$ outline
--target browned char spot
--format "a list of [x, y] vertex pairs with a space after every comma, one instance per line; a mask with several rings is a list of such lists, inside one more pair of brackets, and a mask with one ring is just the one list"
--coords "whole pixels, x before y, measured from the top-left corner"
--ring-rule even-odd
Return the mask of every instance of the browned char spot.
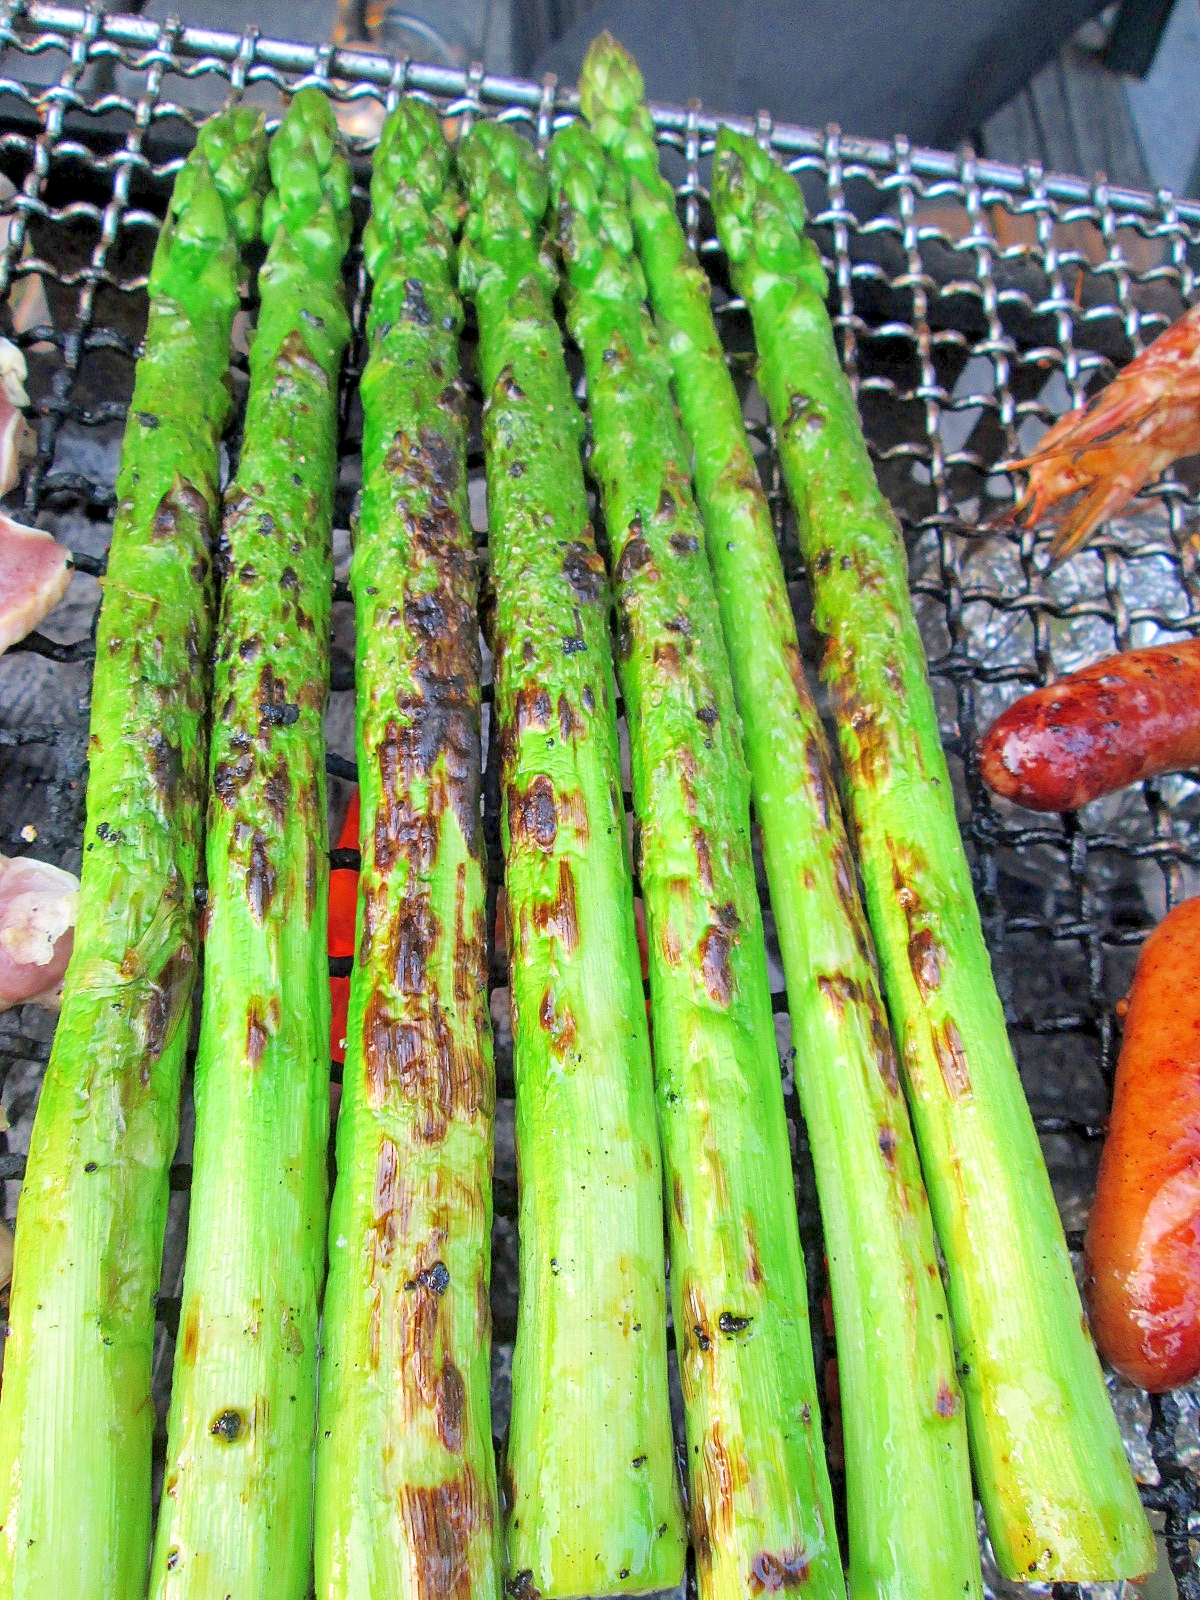
[[937, 1394], [935, 1402], [935, 1409], [938, 1415], [949, 1418], [957, 1413], [960, 1403], [959, 1396], [943, 1376], [939, 1381]]
[[460, 1373], [448, 1356], [444, 1356], [442, 1363], [435, 1404], [435, 1415], [438, 1432], [446, 1448], [453, 1452], [460, 1451], [462, 1444], [462, 1418], [465, 1405], [465, 1387]]
[[707, 1518], [707, 1509], [703, 1495], [693, 1492], [691, 1510], [691, 1535], [698, 1572], [705, 1573], [711, 1569], [712, 1561], [712, 1540]]
[[737, 1484], [733, 1463], [718, 1424], [714, 1419], [704, 1438], [699, 1461], [694, 1464], [692, 1475], [692, 1495], [697, 1508], [703, 1506], [702, 1522], [710, 1543], [725, 1544], [732, 1533], [735, 1512], [734, 1497]]
[[514, 785], [509, 785], [507, 795], [509, 829], [513, 845], [532, 844], [547, 852], [553, 848], [557, 832], [557, 814], [554, 785], [548, 774], [538, 773], [523, 792]]
[[258, 924], [262, 925], [274, 899], [278, 882], [276, 870], [270, 859], [266, 839], [261, 830], [255, 830], [251, 842], [246, 884], [247, 898], [252, 915]]
[[456, 873], [453, 989], [456, 1006], [462, 1011], [469, 1007], [480, 990], [480, 985], [486, 982], [486, 928], [484, 910], [477, 906], [468, 923], [466, 915], [467, 864], [460, 861]]
[[560, 826], [565, 823], [573, 829], [580, 844], [586, 844], [590, 836], [590, 829], [586, 796], [581, 788], [568, 791], [559, 791], [556, 798], [557, 813]]
[[854, 1003], [862, 1003], [866, 998], [862, 984], [857, 980], [843, 973], [820, 974], [817, 981], [819, 991], [833, 1006], [840, 1016], [844, 1015], [848, 1005]]
[[798, 697], [803, 704], [808, 705], [810, 701], [810, 696], [799, 647], [794, 640], [788, 639], [784, 645], [784, 652], [789, 674]]
[[400, 1489], [400, 1513], [416, 1570], [415, 1592], [419, 1600], [471, 1600], [473, 1589], [470, 1561], [471, 1542], [489, 1525], [486, 1497], [471, 1466], [465, 1464], [457, 1477], [428, 1486], [405, 1482]]
[[276, 360], [277, 367], [291, 367], [319, 382], [322, 387], [327, 389], [330, 384], [330, 379], [321, 363], [310, 354], [299, 329], [293, 328], [285, 337], [281, 344]]
[[544, 993], [539, 1010], [539, 1024], [549, 1034], [551, 1050], [558, 1056], [565, 1056], [574, 1044], [576, 1036], [575, 1018], [568, 1004], [564, 1001], [560, 1010], [552, 987], [548, 987]]
[[700, 885], [705, 894], [711, 894], [713, 890], [712, 854], [708, 838], [702, 828], [695, 826], [692, 830], [692, 843], [697, 862], [697, 866]]
[[231, 742], [230, 758], [217, 763], [213, 770], [212, 787], [216, 796], [226, 808], [232, 810], [237, 803], [241, 790], [248, 781], [253, 770], [254, 762], [252, 751], [246, 747], [235, 748]]
[[162, 968], [155, 983], [138, 989], [143, 1033], [143, 1046], [147, 1061], [142, 1070], [142, 1084], [149, 1083], [148, 1063], [158, 1060], [186, 1012], [195, 978], [195, 954], [190, 944], [182, 943]]
[[651, 549], [643, 535], [641, 517], [638, 513], [630, 524], [629, 535], [613, 572], [617, 585], [625, 585], [631, 580], [636, 572], [649, 567], [648, 577], [652, 579], [656, 577]]
[[551, 698], [545, 688], [535, 684], [526, 684], [518, 690], [515, 697], [513, 717], [518, 736], [530, 730], [546, 732], [550, 726], [552, 710]]
[[814, 731], [809, 733], [805, 742], [805, 757], [814, 800], [822, 826], [828, 827], [830, 816], [829, 791], [829, 772], [820, 740]]
[[603, 561], [594, 547], [581, 541], [573, 541], [567, 545], [562, 562], [562, 572], [575, 593], [582, 601], [593, 602], [598, 600], [605, 594], [606, 582], [606, 573]]
[[743, 1230], [746, 1264], [746, 1279], [749, 1284], [757, 1286], [763, 1282], [764, 1276], [758, 1245], [756, 1231], [752, 1216], [748, 1213], [744, 1217]]
[[273, 996], [269, 1003], [260, 997], [253, 997], [248, 1001], [246, 1043], [247, 1056], [251, 1066], [256, 1067], [261, 1063], [268, 1039], [276, 1032], [280, 1014], [279, 1000]]
[[844, 973], [821, 974], [818, 978], [819, 991], [835, 1008], [840, 1016], [844, 1016], [849, 1005], [861, 1005], [867, 1008], [867, 1019], [871, 1047], [877, 1069], [892, 1093], [898, 1092], [898, 1064], [889, 1026], [878, 992], [872, 982], [864, 983]]
[[290, 804], [291, 788], [289, 768], [285, 755], [281, 752], [265, 780], [264, 793], [269, 807], [277, 823], [282, 827], [286, 821]]
[[921, 898], [914, 885], [923, 864], [915, 849], [903, 847], [889, 840], [889, 849], [892, 859], [892, 879], [897, 901], [904, 912], [909, 932], [908, 955], [911, 970], [923, 1000], [927, 1001], [940, 986], [944, 951], [933, 932], [925, 923]]
[[378, 1110], [397, 1091], [424, 1113], [417, 1130], [430, 1143], [441, 1141], [452, 1118], [475, 1116], [491, 1104], [483, 1057], [472, 1037], [456, 1041], [435, 991], [429, 991], [426, 1015], [398, 1019], [391, 1015], [385, 998], [376, 991], [368, 998], [363, 1021], [364, 1066], [368, 1103]]
[[557, 706], [559, 729], [561, 739], [564, 744], [569, 743], [576, 734], [583, 732], [583, 723], [575, 717], [568, 698], [565, 692], [559, 695]]
[[194, 1305], [189, 1308], [185, 1317], [181, 1342], [180, 1353], [182, 1362], [190, 1365], [195, 1363], [197, 1357], [200, 1328], [200, 1316], [198, 1308]]
[[710, 926], [700, 941], [701, 965], [705, 988], [709, 996], [716, 1004], [726, 1007], [730, 1005], [733, 995], [733, 976], [730, 958], [732, 946], [730, 934], [722, 928]]
[[683, 1305], [684, 1319], [683, 1340], [686, 1355], [694, 1350], [703, 1355], [712, 1351], [713, 1335], [708, 1314], [701, 1299], [699, 1288], [693, 1275], [689, 1273], [686, 1277], [683, 1290]]
[[761, 1551], [753, 1558], [749, 1579], [751, 1592], [755, 1594], [772, 1593], [801, 1589], [809, 1577], [810, 1563], [802, 1548], [789, 1551], [775, 1552]]
[[431, 908], [429, 894], [418, 892], [405, 897], [399, 905], [393, 932], [394, 946], [394, 975], [396, 984], [401, 993], [419, 996], [425, 989], [427, 967], [440, 933], [438, 921]]
[[685, 806], [689, 813], [695, 813], [697, 806], [695, 783], [697, 772], [697, 764], [695, 754], [689, 746], [682, 744], [677, 754], [680, 770], [680, 782]]
[[946, 1089], [955, 1100], [971, 1090], [970, 1074], [963, 1041], [953, 1018], [947, 1017], [940, 1028], [933, 1028], [933, 1041]]
[[538, 931], [559, 938], [567, 955], [571, 954], [579, 943], [579, 928], [574, 877], [569, 862], [560, 859], [558, 870], [558, 892], [553, 900], [536, 902], [532, 909], [532, 921]]
[[910, 966], [923, 998], [927, 999], [940, 986], [942, 949], [929, 929], [925, 928], [914, 932], [908, 941], [908, 955]]

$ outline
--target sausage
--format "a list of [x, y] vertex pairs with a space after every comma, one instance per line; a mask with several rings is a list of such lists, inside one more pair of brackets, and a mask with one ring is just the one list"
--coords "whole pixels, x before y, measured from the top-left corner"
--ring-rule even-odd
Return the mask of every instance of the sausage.
[[1069, 811], [1142, 779], [1200, 766], [1200, 639], [1128, 652], [1107, 658], [1018, 700], [996, 720], [980, 742], [979, 759], [982, 779], [994, 792], [1032, 810]]
[[1130, 992], [1110, 1122], [1085, 1243], [1085, 1286], [1096, 1343], [1111, 1365], [1129, 1381], [1156, 1392], [1182, 1385], [1200, 1372], [1200, 906], [1200, 896], [1176, 908], [1145, 941]]

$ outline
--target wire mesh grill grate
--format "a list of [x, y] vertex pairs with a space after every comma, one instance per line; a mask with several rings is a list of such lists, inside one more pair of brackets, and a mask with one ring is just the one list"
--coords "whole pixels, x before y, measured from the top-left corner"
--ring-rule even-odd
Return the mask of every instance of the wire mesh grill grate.
[[[831, 310], [883, 487], [900, 515], [947, 748], [1001, 995], [1072, 1247], [1080, 1246], [1115, 1062], [1115, 1004], [1127, 988], [1139, 940], [1167, 908], [1200, 888], [1200, 785], [1183, 776], [1145, 785], [1072, 817], [1037, 819], [989, 799], [970, 757], [978, 731], [1020, 691], [1103, 653], [1200, 632], [1200, 475], [1179, 467], [1062, 572], [1048, 573], [1045, 540], [991, 522], [1011, 504], [1012, 485], [997, 469], [1149, 342], [1195, 298], [1200, 257], [1200, 204], [939, 152], [774, 123], [763, 114], [747, 128], [798, 172], [830, 278]], [[383, 112], [405, 91], [429, 95], [447, 116], [511, 118], [542, 144], [577, 102], [550, 79], [541, 85], [343, 51], [14, 0], [0, 7], [0, 169], [12, 190], [0, 207], [0, 282], [29, 362], [38, 451], [21, 487], [21, 515], [48, 527], [76, 552], [77, 577], [51, 624], [0, 660], [0, 850], [78, 865], [92, 647], [124, 415], [146, 311], [146, 273], [167, 194], [199, 121], [233, 94], [264, 105], [272, 117], [299, 82], [319, 82], [334, 98], [357, 161], [356, 221], [365, 220], [367, 163]], [[714, 303], [772, 504], [807, 659], [815, 661], [806, 586], [764, 406], [754, 384], [750, 321], [728, 284], [705, 187], [716, 122], [695, 103], [654, 114], [687, 228], [714, 281]], [[1152, 1400], [1113, 1383], [1126, 1442], [1184, 1600], [1200, 1598], [1200, 1389]], [[336, 823], [353, 777], [353, 615], [344, 581], [361, 435], [356, 385], [364, 357], [366, 277], [356, 251], [349, 265], [355, 334], [343, 380], [328, 771]], [[511, 1055], [502, 951], [492, 961], [499, 1097], [493, 1288], [497, 1420], [505, 1416], [517, 1277]], [[0, 1172], [12, 1218], [53, 1021], [32, 1007], [0, 1016]], [[813, 1185], [793, 1081], [783, 993], [776, 994], [777, 1023], [819, 1347], [823, 1271]], [[165, 1403], [185, 1237], [189, 1123], [185, 1116], [164, 1271], [156, 1397]], [[498, 790], [493, 761], [484, 792], [494, 895], [499, 887]], [[487, 557], [475, 395], [470, 500]]]

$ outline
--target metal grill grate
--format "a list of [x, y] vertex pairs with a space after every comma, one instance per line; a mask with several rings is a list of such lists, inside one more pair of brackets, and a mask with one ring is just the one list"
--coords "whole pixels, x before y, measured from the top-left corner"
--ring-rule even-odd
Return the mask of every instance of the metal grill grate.
[[[1047, 573], [1045, 544], [1030, 533], [986, 526], [1011, 500], [1011, 483], [995, 470], [1164, 328], [1196, 296], [1200, 205], [953, 155], [805, 130], [760, 116], [751, 129], [799, 172], [829, 273], [837, 330], [883, 485], [905, 524], [915, 593], [983, 914], [1011, 1031], [1073, 1249], [1080, 1245], [1115, 1061], [1114, 1005], [1127, 987], [1138, 942], [1169, 905], [1200, 889], [1200, 786], [1183, 776], [1144, 786], [1071, 818], [1037, 820], [989, 800], [969, 756], [978, 730], [1023, 689], [1105, 652], [1200, 632], [1198, 476], [1177, 470], [1062, 573]], [[11, 0], [0, 9], [0, 169], [16, 190], [1, 208], [0, 298], [23, 290], [20, 341], [29, 359], [39, 452], [23, 483], [23, 514], [49, 527], [75, 551], [79, 576], [50, 624], [0, 660], [0, 850], [78, 865], [92, 644], [124, 414], [145, 314], [146, 271], [171, 180], [201, 118], [233, 93], [278, 109], [299, 81], [322, 83], [336, 99], [356, 156], [358, 223], [365, 219], [367, 162], [382, 113], [404, 91], [428, 94], [451, 116], [497, 115], [519, 122], [541, 143], [576, 103], [550, 79], [542, 85], [346, 52]], [[764, 407], [755, 389], [749, 318], [729, 290], [704, 187], [716, 122], [695, 105], [655, 111], [688, 228], [713, 278], [715, 306], [769, 489], [805, 645], [809, 602]], [[1153, 1400], [1113, 1382], [1126, 1442], [1184, 1600], [1200, 1598], [1200, 1388]], [[507, 1414], [507, 1370], [515, 1321], [516, 1257], [511, 1054], [502, 954], [493, 961], [499, 1100], [493, 1288], [497, 1427]], [[32, 1007], [0, 1017], [0, 1169], [11, 1219], [53, 1022]], [[336, 823], [353, 770], [353, 617], [344, 583], [349, 538], [339, 532], [328, 762]], [[355, 337], [344, 378], [337, 523], [344, 531], [358, 481], [365, 280], [358, 254], [351, 256]], [[777, 1020], [819, 1347], [823, 1272], [813, 1186], [793, 1083], [783, 994], [776, 995]], [[157, 1391], [165, 1405], [185, 1231], [189, 1119], [185, 1117], [164, 1269]], [[481, 537], [485, 523], [476, 395], [471, 503]], [[494, 761], [485, 787], [492, 872], [500, 867]], [[45, 288], [46, 308], [30, 310], [34, 278]]]

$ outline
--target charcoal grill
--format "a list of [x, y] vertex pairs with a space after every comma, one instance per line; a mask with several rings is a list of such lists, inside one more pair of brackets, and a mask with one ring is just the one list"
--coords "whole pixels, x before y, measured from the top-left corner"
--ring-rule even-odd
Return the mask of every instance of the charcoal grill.
[[[953, 154], [780, 123], [727, 119], [773, 149], [801, 177], [830, 277], [831, 310], [881, 480], [904, 525], [917, 604], [985, 925], [1009, 1026], [1077, 1260], [1115, 1063], [1115, 1005], [1127, 987], [1138, 943], [1167, 908], [1200, 889], [1200, 786], [1184, 776], [1147, 784], [1071, 818], [1037, 819], [989, 799], [970, 756], [978, 729], [1019, 692], [1099, 654], [1200, 632], [1200, 479], [1179, 468], [1062, 573], [1049, 574], [1044, 538], [992, 522], [1012, 504], [1012, 482], [997, 469], [1155, 337], [1198, 294], [1200, 204]], [[0, 663], [0, 850], [79, 866], [86, 733], [96, 611], [109, 534], [121, 434], [146, 307], [146, 271], [172, 179], [203, 115], [232, 95], [263, 103], [271, 116], [300, 82], [319, 82], [336, 100], [356, 160], [358, 225], [365, 219], [367, 166], [381, 114], [404, 92], [425, 94], [450, 117], [512, 119], [542, 143], [578, 106], [573, 90], [348, 50], [305, 46], [51, 4], [0, 6], [0, 167], [16, 192], [1, 208], [0, 294], [40, 278], [48, 307], [18, 332], [29, 361], [38, 451], [15, 498], [18, 513], [51, 529], [76, 552], [77, 574], [65, 605]], [[809, 598], [764, 407], [754, 385], [749, 318], [729, 289], [705, 189], [717, 121], [696, 103], [653, 112], [689, 233], [712, 274], [716, 310], [766, 483], [810, 667]], [[1127, 1446], [1180, 1596], [1200, 1600], [1200, 1388], [1154, 1399], [1110, 1381]], [[495, 1423], [503, 1428], [515, 1314], [516, 1254], [511, 1052], [502, 951], [493, 953], [492, 976], [499, 1094], [493, 1288]], [[12, 1219], [53, 1022], [33, 1007], [0, 1016], [0, 1175]], [[328, 766], [335, 831], [353, 768], [353, 615], [345, 582], [349, 536], [338, 532]], [[828, 1354], [819, 1228], [776, 954], [777, 1024], [820, 1364]], [[358, 481], [366, 282], [357, 248], [349, 260], [355, 334], [342, 385], [338, 525], [345, 531]], [[185, 1233], [190, 1119], [185, 1112], [159, 1307], [156, 1396], [165, 1417]], [[493, 896], [499, 885], [498, 786], [492, 757], [485, 801]], [[487, 560], [476, 394], [470, 504]], [[1124, 1587], [1029, 1586], [1025, 1594], [1120, 1594]], [[984, 1553], [990, 1589], [1007, 1592]]]

